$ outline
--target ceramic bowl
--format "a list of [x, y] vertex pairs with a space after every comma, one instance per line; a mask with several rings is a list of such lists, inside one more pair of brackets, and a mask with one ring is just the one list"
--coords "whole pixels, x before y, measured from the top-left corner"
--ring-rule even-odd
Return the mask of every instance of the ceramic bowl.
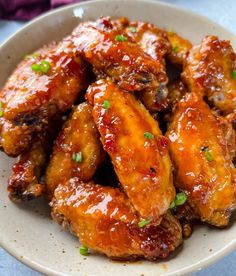
[[[8, 198], [6, 187], [13, 160], [0, 152], [0, 177], [1, 181], [0, 190], [0, 245], [19, 260], [29, 266], [47, 275], [111, 275], [115, 276], [124, 275], [171, 275], [186, 274], [194, 270], [198, 270], [221, 258], [236, 247], [236, 222], [227, 229], [223, 230], [201, 226], [196, 229], [190, 239], [186, 240], [181, 248], [167, 260], [156, 262], [143, 261], [132, 263], [113, 262], [101, 255], [91, 255], [85, 258], [79, 254], [79, 244], [78, 240], [63, 230], [51, 220], [49, 207], [45, 201], [39, 200], [24, 204], [13, 204]], [[59, 40], [70, 32], [79, 22], [96, 19], [100, 16], [107, 15], [114, 17], [125, 16], [131, 19], [151, 22], [160, 27], [172, 28], [188, 39], [193, 43], [199, 43], [204, 35], [214, 34], [223, 39], [230, 39], [235, 46], [235, 38], [228, 31], [216, 24], [200, 16], [176, 7], [155, 1], [130, 0], [122, 1], [104, 1], [85, 2], [66, 7], [53, 11], [38, 18], [26, 25], [0, 47], [0, 88], [4, 85], [7, 78], [20, 60], [27, 54], [53, 40]]]

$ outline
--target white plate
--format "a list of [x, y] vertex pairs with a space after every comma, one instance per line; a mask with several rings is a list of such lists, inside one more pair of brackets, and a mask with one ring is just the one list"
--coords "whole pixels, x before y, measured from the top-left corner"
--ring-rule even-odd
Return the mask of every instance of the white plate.
[[[78, 253], [79, 242], [68, 233], [62, 231], [60, 227], [50, 219], [49, 209], [46, 203], [41, 200], [25, 204], [16, 205], [9, 201], [6, 190], [6, 183], [11, 170], [12, 160], [1, 153], [0, 158], [0, 177], [1, 181], [0, 190], [0, 245], [22, 262], [45, 274], [56, 275], [130, 275], [174, 275], [188, 273], [206, 266], [227, 254], [236, 247], [236, 223], [226, 230], [219, 230], [202, 226], [195, 230], [191, 238], [168, 260], [155, 263], [145, 261], [134, 263], [126, 263], [112, 262], [103, 256], [93, 255], [85, 258]], [[0, 47], [0, 88], [4, 85], [6, 79], [21, 59], [28, 53], [53, 40], [58, 40], [67, 34], [82, 20], [88, 20], [95, 19], [102, 15], [109, 15], [114, 17], [123, 16], [133, 19], [155, 23], [158, 27], [172, 28], [194, 43], [199, 43], [203, 36], [209, 34], [215, 34], [225, 39], [230, 39], [235, 46], [235, 38], [227, 30], [212, 22], [188, 11], [169, 5], [155, 1], [143, 1], [139, 0], [123, 1], [110, 1], [92, 1], [65, 7], [46, 14], [31, 22], [19, 31]]]

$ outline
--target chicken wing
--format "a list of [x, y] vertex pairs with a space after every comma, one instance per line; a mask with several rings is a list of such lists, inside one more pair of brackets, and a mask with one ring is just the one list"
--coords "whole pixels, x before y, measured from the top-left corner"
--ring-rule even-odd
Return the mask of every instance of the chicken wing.
[[55, 142], [53, 151], [49, 165], [46, 172], [46, 186], [48, 198], [51, 198], [55, 189], [59, 183], [63, 183], [73, 177], [77, 177], [81, 180], [86, 182], [91, 180], [99, 165], [104, 158], [104, 153], [99, 138], [99, 134], [96, 128], [92, 115], [92, 109], [86, 102], [74, 107], [70, 118], [66, 122], [62, 130], [59, 134]]
[[117, 175], [124, 189], [135, 208], [144, 218], [152, 219], [157, 219], [167, 211], [175, 196], [175, 190], [172, 181], [172, 177], [171, 164], [168, 152], [168, 139], [162, 135], [157, 123], [143, 106], [133, 95], [118, 88], [112, 81], [106, 80], [101, 80], [89, 87], [86, 95], [91, 105], [93, 105], [93, 117], [100, 133], [103, 146], [110, 156]]
[[96, 74], [99, 78], [107, 76], [111, 77], [122, 88], [129, 91], [140, 91], [146, 88], [158, 89], [159, 84], [166, 81], [166, 74], [163, 70], [162, 64], [157, 60], [153, 60], [149, 55], [144, 53], [137, 44], [129, 42], [127, 36], [123, 35], [122, 31], [117, 30], [107, 18], [102, 18], [95, 22], [89, 22], [81, 23], [73, 32], [73, 41], [78, 52], [82, 55], [84, 59], [91, 63]]
[[176, 187], [188, 194], [188, 202], [200, 217], [202, 221], [205, 221], [215, 226], [222, 227], [228, 224], [230, 215], [235, 207], [235, 184], [234, 167], [232, 163], [235, 138], [230, 124], [226, 127], [222, 127], [222, 120], [227, 123], [225, 119], [216, 119], [207, 105], [198, 94], [192, 93], [187, 93], [179, 103], [178, 108], [175, 114], [167, 135], [170, 142], [170, 151], [175, 168], [175, 183]]
[[40, 196], [44, 193], [45, 189], [45, 183], [41, 181], [41, 178], [45, 171], [45, 170], [54, 140], [57, 135], [58, 131], [61, 127], [63, 120], [62, 114], [57, 113], [52, 119], [53, 123], [50, 124], [46, 132], [38, 135], [34, 139], [29, 149], [23, 152], [19, 157], [17, 162], [13, 166], [12, 170], [12, 174], [9, 179], [8, 184], [9, 197], [13, 201], [27, 201], [36, 198]]
[[9, 196], [11, 200], [16, 201], [20, 200], [23, 201], [27, 201], [40, 196], [45, 191], [45, 185], [42, 183], [40, 183], [40, 177], [43, 169], [43, 165], [45, 165], [46, 159], [46, 153], [44, 145], [39, 139], [37, 142], [33, 143], [32, 147], [20, 156], [18, 161], [14, 164], [12, 169], [13, 171], [8, 183], [8, 188]]
[[167, 34], [167, 36], [172, 48], [168, 56], [168, 59], [174, 64], [182, 67], [186, 60], [187, 55], [189, 51], [192, 48], [192, 44], [186, 39], [180, 36], [176, 33], [173, 31], [168, 31]]
[[[13, 73], [0, 93], [1, 113], [3, 119], [1, 129], [3, 129], [1, 145], [6, 153], [13, 156], [19, 155], [23, 150], [27, 148], [32, 140], [34, 133], [42, 132], [47, 125], [50, 119], [58, 110], [63, 112], [72, 106], [79, 93], [87, 84], [87, 77], [86, 66], [79, 56], [75, 55], [74, 47], [69, 37], [56, 46], [43, 48], [34, 54], [26, 57], [24, 61], [21, 62]], [[12, 136], [7, 132], [17, 129], [17, 136], [18, 140], [12, 140], [16, 136]], [[10, 148], [9, 144], [13, 145]], [[22, 145], [19, 148], [18, 144]], [[20, 134], [22, 131], [22, 138]]]
[[136, 22], [131, 22], [125, 31], [126, 35], [134, 42], [138, 44], [143, 51], [151, 56], [155, 60], [159, 62], [161, 67], [161, 71], [165, 73], [165, 80], [164, 77], [158, 88], [147, 88], [139, 94], [140, 99], [147, 109], [151, 112], [155, 112], [160, 111], [167, 108], [168, 104], [167, 98], [168, 92], [166, 86], [168, 79], [165, 70], [165, 58], [167, 54], [171, 52], [171, 46], [168, 39], [165, 31], [158, 28], [152, 24], [138, 21], [134, 21]]
[[198, 92], [201, 95], [207, 97], [209, 102], [218, 109], [225, 115], [236, 111], [236, 54], [234, 53], [229, 41], [220, 40], [215, 36], [208, 36], [203, 39], [201, 44], [192, 48], [187, 58], [182, 75], [188, 86], [190, 91]]
[[52, 209], [52, 215], [55, 221], [67, 228], [74, 234], [78, 236], [82, 244], [111, 258], [120, 259], [133, 259], [139, 257], [144, 257], [151, 260], [155, 260], [159, 258], [165, 258], [182, 242], [182, 233], [181, 228], [177, 220], [169, 213], [164, 216], [159, 226], [151, 223], [145, 225], [140, 225], [140, 217], [138, 216], [126, 195], [116, 188], [106, 187], [90, 182], [85, 184], [74, 178], [58, 186], [55, 192], [55, 196], [51, 203]]

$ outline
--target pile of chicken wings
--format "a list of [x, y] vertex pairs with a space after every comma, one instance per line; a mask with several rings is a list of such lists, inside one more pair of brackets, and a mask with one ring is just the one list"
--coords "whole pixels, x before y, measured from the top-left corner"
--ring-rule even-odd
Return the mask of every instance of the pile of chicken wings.
[[60, 42], [48, 45], [25, 57], [10, 77], [0, 93], [0, 146], [7, 155], [19, 158], [13, 166], [7, 189], [12, 201], [27, 201], [43, 195], [49, 202], [53, 219], [78, 237], [83, 248], [102, 253], [113, 259], [126, 259], [145, 258], [151, 260], [165, 258], [181, 244], [183, 237], [190, 237], [194, 222], [203, 222], [218, 227], [228, 226], [231, 214], [235, 208], [236, 176], [235, 165], [236, 81], [236, 56], [229, 41], [220, 40], [217, 36], [206, 36], [199, 45], [195, 46], [172, 30], [159, 29], [152, 24], [137, 21], [131, 22], [125, 18], [113, 20], [107, 16], [94, 21], [80, 23], [71, 34]]

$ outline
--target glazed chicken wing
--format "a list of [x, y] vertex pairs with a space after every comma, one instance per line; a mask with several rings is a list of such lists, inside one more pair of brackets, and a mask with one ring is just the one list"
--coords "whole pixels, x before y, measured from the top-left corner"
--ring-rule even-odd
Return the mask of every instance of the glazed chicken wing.
[[184, 68], [183, 77], [187, 84], [190, 91], [195, 91], [202, 95], [207, 97], [209, 102], [218, 109], [225, 115], [236, 111], [236, 60], [236, 54], [234, 53], [229, 41], [220, 40], [214, 36], [208, 36], [203, 39], [201, 44], [192, 48], [187, 58]]
[[16, 162], [13, 166], [12, 170], [12, 174], [9, 179], [8, 183], [8, 187], [9, 195], [10, 199], [14, 201], [27, 201], [36, 198], [40, 196], [44, 193], [45, 189], [45, 183], [41, 181], [41, 178], [45, 172], [45, 170], [54, 140], [57, 135], [58, 131], [61, 127], [63, 119], [62, 118], [62, 114], [58, 113], [52, 117], [53, 124], [51, 121], [46, 132], [38, 135], [34, 139], [29, 149], [28, 149], [21, 154]]
[[78, 236], [82, 244], [92, 249], [107, 255], [109, 257], [119, 259], [133, 259], [139, 257], [144, 257], [151, 260], [167, 257], [182, 241], [182, 233], [181, 228], [177, 220], [169, 213], [164, 216], [159, 226], [151, 223], [140, 226], [140, 218], [133, 208], [125, 194], [116, 188], [106, 187], [96, 184], [90, 182], [85, 184], [74, 178], [58, 186], [56, 190], [54, 198], [51, 203], [52, 209], [52, 215], [55, 220], [66, 228], [69, 228], [71, 232]]
[[138, 44], [143, 51], [151, 56], [152, 58], [160, 63], [161, 69], [165, 74], [165, 78], [163, 78], [162, 83], [160, 83], [158, 88], [147, 88], [139, 94], [140, 99], [147, 109], [151, 112], [155, 112], [160, 111], [167, 108], [168, 104], [167, 98], [168, 92], [166, 88], [166, 84], [168, 80], [167, 76], [165, 72], [165, 58], [167, 54], [171, 52], [171, 46], [168, 39], [165, 31], [158, 28], [152, 24], [138, 21], [134, 21], [136, 22], [131, 22], [125, 31], [126, 35], [134, 42]]
[[221, 126], [223, 124], [227, 124], [226, 119], [216, 119], [207, 105], [198, 94], [192, 93], [187, 93], [179, 103], [178, 108], [175, 114], [167, 135], [170, 141], [170, 151], [175, 168], [175, 183], [178, 189], [188, 194], [188, 202], [200, 217], [202, 221], [205, 221], [215, 226], [222, 227], [228, 224], [230, 215], [235, 207], [235, 182], [234, 167], [232, 163], [235, 147], [235, 138], [230, 124]]
[[77, 177], [83, 181], [90, 181], [97, 169], [99, 164], [101, 163], [104, 158], [104, 153], [99, 138], [99, 134], [96, 128], [92, 115], [92, 108], [86, 103], [82, 103], [74, 108], [70, 117], [66, 122], [58, 136], [55, 142], [53, 151], [49, 165], [46, 174], [47, 194], [49, 198], [51, 198], [55, 189], [59, 183], [63, 183], [73, 177]]
[[172, 180], [172, 173], [171, 164], [168, 152], [168, 139], [162, 135], [157, 123], [143, 106], [133, 95], [122, 90], [109, 80], [101, 80], [90, 86], [87, 92], [87, 97], [89, 101], [93, 106], [93, 113], [94, 119], [100, 133], [103, 146], [110, 156], [117, 175], [124, 189], [135, 208], [144, 218], [152, 219], [157, 219], [167, 211], [175, 196], [175, 191]]
[[[56, 46], [52, 46], [41, 49], [36, 53], [26, 58], [21, 62], [13, 73], [0, 93], [1, 112], [3, 116], [1, 123], [1, 128], [2, 132], [1, 139], [1, 145], [6, 153], [13, 156], [16, 156], [29, 146], [35, 133], [42, 133], [47, 125], [52, 115], [59, 111], [63, 112], [72, 106], [79, 93], [87, 84], [87, 76], [86, 67], [80, 57], [76, 55], [70, 37]], [[11, 136], [12, 129], [15, 135]], [[13, 139], [18, 137], [18, 140]]]
[[45, 185], [42, 183], [40, 183], [40, 177], [44, 166], [46, 161], [46, 155], [45, 146], [43, 142], [39, 140], [34, 142], [30, 149], [28, 150], [20, 156], [18, 161], [14, 164], [12, 169], [13, 171], [8, 183], [8, 188], [9, 196], [11, 200], [16, 201], [20, 200], [25, 201], [38, 197], [43, 193], [45, 189]]
[[95, 74], [100, 77], [110, 76], [121, 88], [130, 91], [140, 91], [146, 88], [158, 89], [159, 84], [166, 81], [166, 74], [163, 70], [162, 64], [157, 60], [152, 59], [147, 53], [146, 55], [137, 44], [129, 42], [127, 37], [115, 27], [113, 27], [112, 22], [106, 18], [102, 18], [95, 22], [89, 22], [81, 23], [73, 32], [73, 41], [77, 50], [83, 57], [87, 61], [92, 64]]

